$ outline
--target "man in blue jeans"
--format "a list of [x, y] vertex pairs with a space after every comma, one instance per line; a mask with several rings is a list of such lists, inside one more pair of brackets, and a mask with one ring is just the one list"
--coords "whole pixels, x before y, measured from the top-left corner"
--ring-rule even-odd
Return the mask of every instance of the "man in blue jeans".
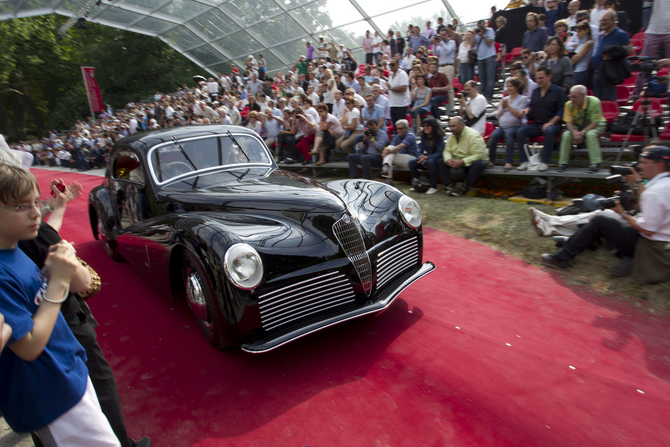
[[475, 43], [477, 54], [480, 82], [483, 88], [482, 94], [486, 97], [487, 101], [491, 101], [493, 97], [493, 93], [495, 80], [495, 61], [496, 51], [494, 43], [495, 35], [495, 31], [491, 28], [486, 27], [486, 21], [480, 20], [475, 31]]
[[540, 165], [537, 170], [543, 172], [548, 170], [548, 165], [556, 145], [556, 140], [562, 129], [561, 122], [567, 95], [564, 90], [551, 82], [551, 68], [541, 65], [536, 72], [536, 80], [538, 87], [534, 90], [528, 107], [522, 111], [523, 115], [534, 122], [518, 129], [516, 135], [517, 142], [520, 149], [520, 155], [521, 165], [516, 168], [521, 171], [528, 169], [528, 158], [525, 152], [524, 148], [529, 138], [544, 136], [544, 146], [542, 152]]

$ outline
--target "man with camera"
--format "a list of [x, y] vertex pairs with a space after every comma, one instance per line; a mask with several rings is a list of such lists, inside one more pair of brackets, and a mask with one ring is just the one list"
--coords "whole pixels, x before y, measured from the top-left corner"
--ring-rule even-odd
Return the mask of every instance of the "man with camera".
[[484, 136], [486, 125], [486, 114], [487, 102], [485, 97], [478, 93], [477, 83], [474, 81], [467, 81], [464, 86], [463, 92], [458, 94], [458, 99], [462, 116], [466, 126], [471, 128]]
[[670, 148], [665, 146], [652, 146], [644, 149], [640, 156], [637, 167], [626, 178], [630, 184], [641, 184], [644, 178], [649, 181], [641, 192], [639, 206], [644, 217], [635, 217], [625, 210], [620, 200], [616, 200], [613, 210], [622, 216], [629, 225], [624, 225], [616, 220], [602, 215], [597, 216], [568, 239], [555, 254], [541, 254], [541, 259], [547, 266], [563, 269], [569, 267], [570, 260], [603, 238], [610, 247], [618, 251], [623, 260], [607, 268], [614, 276], [627, 276], [632, 272], [635, 282], [643, 284], [661, 282], [670, 280], [670, 202], [666, 199], [670, 194]]
[[446, 26], [440, 31], [439, 36], [434, 36], [434, 54], [438, 56], [438, 63], [437, 72], [445, 76], [447, 81], [445, 85], [441, 81], [439, 86], [433, 86], [433, 79], [440, 79], [442, 77], [437, 77], [431, 66], [429, 69], [432, 75], [429, 80], [432, 93], [431, 103], [432, 103], [433, 116], [439, 120], [440, 116], [438, 107], [439, 103], [436, 106], [437, 97], [441, 95], [440, 103], [444, 101], [444, 93], [446, 92], [448, 97], [450, 110], [454, 110], [454, 95], [452, 83], [455, 73], [454, 67], [456, 51], [457, 47], [455, 41], [449, 38]]
[[477, 54], [480, 81], [483, 90], [483, 94], [488, 101], [492, 100], [495, 80], [496, 56], [496, 49], [494, 43], [495, 35], [495, 31], [491, 28], [486, 27], [486, 21], [480, 20], [475, 31], [475, 42]]
[[564, 109], [563, 120], [566, 124], [567, 131], [563, 133], [561, 139], [558, 172], [566, 171], [569, 157], [573, 144], [585, 143], [591, 164], [588, 168], [589, 173], [597, 172], [602, 161], [599, 139], [606, 129], [607, 123], [603, 115], [600, 99], [592, 96], [588, 96], [586, 87], [582, 85], [575, 85], [570, 90], [569, 101], [565, 103]]
[[386, 130], [379, 127], [378, 122], [374, 119], [369, 119], [366, 123], [368, 127], [364, 131], [363, 140], [355, 145], [355, 152], [348, 155], [347, 159], [349, 166], [349, 172], [350, 178], [358, 178], [358, 165], [363, 166], [363, 179], [371, 179], [371, 167], [378, 167], [382, 166], [382, 152], [385, 146], [389, 141]]

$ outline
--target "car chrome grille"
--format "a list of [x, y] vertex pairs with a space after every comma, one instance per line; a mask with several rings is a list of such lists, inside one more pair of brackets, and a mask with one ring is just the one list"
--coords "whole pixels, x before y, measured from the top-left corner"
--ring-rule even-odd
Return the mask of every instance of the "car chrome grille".
[[339, 272], [333, 272], [301, 281], [263, 295], [258, 299], [262, 325], [265, 330], [272, 330], [317, 313], [342, 306], [346, 306], [354, 303], [355, 295], [351, 283], [345, 275]]
[[367, 297], [369, 296], [372, 288], [372, 274], [371, 263], [362, 238], [354, 219], [346, 215], [333, 224], [333, 231], [337, 239], [347, 256], [353, 264]]
[[389, 248], [387, 250], [380, 252], [377, 258], [377, 290], [385, 284], [406, 269], [419, 262], [418, 256], [419, 252], [418, 240], [417, 237], [413, 237]]

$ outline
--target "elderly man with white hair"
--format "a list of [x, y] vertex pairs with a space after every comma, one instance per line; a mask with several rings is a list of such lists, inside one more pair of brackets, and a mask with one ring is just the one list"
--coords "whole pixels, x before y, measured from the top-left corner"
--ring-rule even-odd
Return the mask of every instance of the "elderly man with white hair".
[[602, 161], [599, 139], [605, 130], [607, 124], [602, 112], [601, 101], [596, 97], [587, 95], [588, 89], [582, 85], [575, 85], [570, 90], [569, 101], [565, 103], [563, 116], [563, 120], [566, 124], [567, 132], [563, 132], [561, 139], [558, 171], [561, 172], [566, 170], [569, 157], [573, 144], [585, 143], [591, 164], [588, 169], [589, 174], [597, 172]]

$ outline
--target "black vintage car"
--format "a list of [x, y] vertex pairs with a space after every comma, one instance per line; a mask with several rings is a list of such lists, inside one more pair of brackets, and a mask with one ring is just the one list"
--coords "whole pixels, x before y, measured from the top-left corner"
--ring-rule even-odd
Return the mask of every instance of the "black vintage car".
[[379, 182], [351, 179], [322, 183], [278, 168], [263, 141], [256, 133], [238, 126], [190, 126], [140, 133], [120, 140], [110, 153], [105, 182], [90, 192], [89, 215], [94, 237], [103, 241], [107, 253], [115, 260], [127, 259], [167, 297], [185, 297], [209, 343], [220, 349], [232, 344], [250, 352], [264, 352], [321, 329], [346, 320], [384, 310], [407, 287], [436, 268], [431, 262], [422, 263], [423, 244], [420, 206], [397, 189]]

